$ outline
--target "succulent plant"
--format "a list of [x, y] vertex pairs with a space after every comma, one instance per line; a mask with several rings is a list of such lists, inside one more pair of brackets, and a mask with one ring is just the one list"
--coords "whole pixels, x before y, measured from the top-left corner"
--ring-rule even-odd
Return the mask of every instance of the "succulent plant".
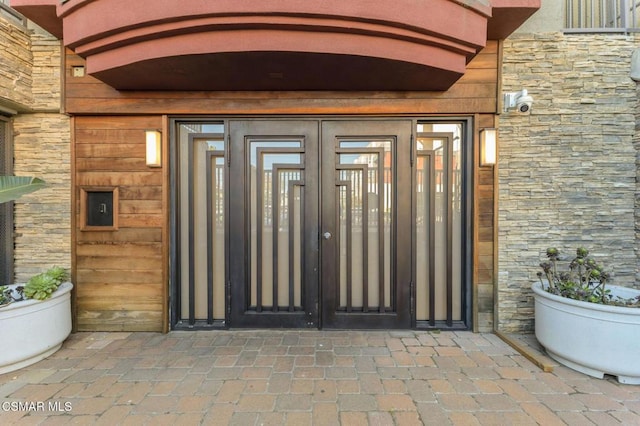
[[549, 248], [546, 252], [547, 260], [541, 263], [540, 266], [543, 272], [538, 272], [537, 275], [544, 289], [550, 293], [577, 300], [610, 305], [633, 307], [640, 307], [640, 298], [625, 299], [611, 296], [610, 290], [606, 289], [606, 285], [611, 279], [611, 274], [589, 256], [589, 251], [585, 248], [581, 247], [576, 250], [576, 256], [570, 262], [568, 271], [558, 272], [558, 263], [561, 259], [560, 253], [557, 248]]
[[24, 288], [24, 294], [27, 298], [32, 299], [43, 300], [48, 299], [51, 295], [62, 283], [68, 279], [68, 273], [62, 268], [58, 267], [54, 267], [43, 273], [32, 277], [27, 283]]

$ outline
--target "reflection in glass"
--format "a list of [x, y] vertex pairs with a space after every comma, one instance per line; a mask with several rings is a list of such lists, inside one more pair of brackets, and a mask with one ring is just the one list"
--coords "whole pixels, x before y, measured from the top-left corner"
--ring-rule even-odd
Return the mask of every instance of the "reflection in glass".
[[177, 134], [180, 177], [178, 191], [180, 198], [180, 214], [183, 219], [180, 223], [181, 252], [180, 265], [180, 320], [192, 322], [197, 321], [205, 321], [210, 324], [215, 320], [225, 320], [225, 207], [226, 203], [225, 182], [225, 148], [223, 123], [178, 123]]
[[395, 193], [393, 141], [386, 139], [379, 140], [341, 140], [338, 147], [337, 182], [337, 203], [339, 266], [339, 309], [348, 312], [367, 312], [372, 311], [383, 312], [393, 310], [391, 275], [391, 253], [393, 209]]
[[250, 308], [257, 311], [270, 310], [280, 312], [302, 310], [301, 277], [302, 209], [304, 193], [303, 147], [301, 140], [251, 140], [249, 144], [248, 163], [249, 163], [251, 254]]
[[461, 247], [462, 243], [461, 156], [461, 145], [462, 127], [459, 123], [418, 124], [416, 175], [415, 179], [416, 203], [416, 319], [433, 321], [462, 319], [462, 264]]

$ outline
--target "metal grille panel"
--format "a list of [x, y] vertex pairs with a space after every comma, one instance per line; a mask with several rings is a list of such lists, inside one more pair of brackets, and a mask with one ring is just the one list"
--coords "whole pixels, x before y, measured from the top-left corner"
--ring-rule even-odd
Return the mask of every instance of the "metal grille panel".
[[395, 312], [393, 296], [395, 294], [391, 268], [392, 264], [391, 244], [393, 240], [392, 221], [395, 215], [393, 199], [395, 195], [395, 185], [394, 174], [391, 166], [394, 162], [393, 155], [393, 142], [389, 140], [372, 140], [370, 141], [341, 141], [338, 151], [339, 163], [336, 167], [336, 184], [339, 188], [337, 195], [337, 218], [340, 226], [336, 229], [336, 237], [339, 241], [340, 295], [337, 310], [347, 312]]
[[[0, 204], [0, 284], [5, 284], [12, 283], [13, 279], [13, 202]], [[9, 132], [9, 122], [0, 117], [0, 175], [8, 175], [12, 174], [12, 157]]]
[[566, 32], [610, 32], [637, 31], [640, 26], [640, 1], [636, 0], [566, 0]]
[[251, 250], [251, 264], [250, 311], [295, 312], [304, 310], [303, 299], [302, 275], [304, 271], [299, 266], [304, 242], [301, 226], [303, 222], [304, 188], [304, 146], [302, 140], [280, 141], [256, 139], [251, 141], [248, 161], [250, 170]]

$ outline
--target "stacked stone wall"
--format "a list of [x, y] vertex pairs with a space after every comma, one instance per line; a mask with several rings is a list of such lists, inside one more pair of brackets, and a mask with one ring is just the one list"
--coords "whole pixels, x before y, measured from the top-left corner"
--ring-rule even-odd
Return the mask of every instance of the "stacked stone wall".
[[37, 111], [48, 111], [56, 113], [60, 111], [61, 105], [61, 57], [62, 47], [60, 41], [45, 33], [34, 31], [31, 36], [32, 44], [33, 67], [32, 70], [32, 101], [31, 108]]
[[0, 17], [0, 103], [3, 99], [8, 101], [23, 105], [30, 105], [32, 98], [32, 71], [33, 59], [31, 51], [31, 42], [29, 32], [11, 19]]
[[638, 263], [636, 269], [636, 282], [635, 287], [638, 287], [640, 282], [640, 84], [636, 84], [636, 88], [637, 100], [635, 110], [636, 122], [635, 133], [633, 138], [633, 142], [636, 153], [636, 169], [637, 173], [636, 182], [635, 207], [635, 227], [636, 249], [638, 257]]
[[47, 183], [47, 187], [20, 199], [15, 205], [15, 233], [14, 270], [16, 282], [24, 282], [33, 275], [53, 266], [71, 267], [70, 212], [71, 205], [70, 196], [70, 138], [69, 123], [57, 114], [40, 113], [21, 115], [14, 120], [14, 152], [15, 160], [14, 171], [16, 175], [26, 175], [42, 177]]
[[13, 132], [14, 174], [40, 177], [48, 183], [46, 188], [25, 196], [15, 203], [14, 223], [15, 227], [14, 273], [16, 282], [24, 282], [33, 275], [55, 265], [70, 268], [71, 264], [70, 220], [71, 202], [70, 133], [69, 117], [60, 113], [61, 87], [60, 71], [61, 57], [61, 44], [55, 38], [41, 31], [24, 28], [0, 17], [0, 103], [11, 109], [17, 109], [20, 113], [10, 118]]
[[576, 34], [517, 34], [503, 42], [503, 92], [527, 89], [535, 101], [530, 115], [503, 112], [499, 121], [500, 158], [499, 163], [499, 236], [498, 329], [505, 331], [533, 331], [533, 300], [529, 285], [537, 279], [536, 274], [547, 247], [555, 246], [570, 257], [578, 246], [584, 246], [614, 274], [614, 284], [635, 286], [638, 270], [636, 234], [637, 154], [634, 146], [638, 97], [635, 83], [630, 78], [630, 59], [640, 37], [614, 34]]

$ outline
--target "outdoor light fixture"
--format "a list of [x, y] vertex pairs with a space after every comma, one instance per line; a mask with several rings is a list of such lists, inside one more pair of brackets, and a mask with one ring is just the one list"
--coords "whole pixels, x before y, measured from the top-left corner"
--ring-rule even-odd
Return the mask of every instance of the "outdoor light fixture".
[[157, 130], [145, 130], [146, 138], [146, 165], [150, 167], [161, 167], [161, 132]]
[[496, 164], [497, 150], [497, 130], [494, 128], [486, 128], [480, 130], [480, 166], [487, 166]]

